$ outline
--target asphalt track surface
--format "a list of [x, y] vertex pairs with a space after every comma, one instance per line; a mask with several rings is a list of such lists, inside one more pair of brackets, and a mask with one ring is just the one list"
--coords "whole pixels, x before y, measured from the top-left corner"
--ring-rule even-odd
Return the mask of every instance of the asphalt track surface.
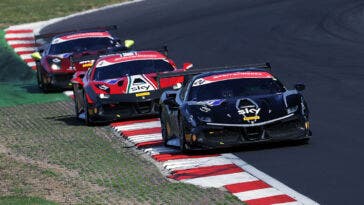
[[170, 49], [170, 56], [180, 65], [185, 61], [191, 61], [197, 66], [211, 66], [232, 65], [270, 61], [273, 66], [273, 71], [289, 88], [298, 82], [304, 82], [308, 88], [304, 93], [311, 110], [311, 122], [313, 137], [308, 145], [288, 146], [281, 144], [274, 146], [260, 146], [249, 149], [244, 148], [238, 149], [234, 153], [249, 163], [301, 193], [323, 204], [361, 204], [364, 186], [362, 178], [364, 171], [364, 138], [363, 134], [364, 96], [364, 2], [360, 0], [249, 0], [171, 0], [167, 1], [157, 0], [149, 0], [142, 2], [69, 19], [47, 27], [41, 33], [69, 30], [78, 27], [89, 27], [115, 24], [119, 26], [118, 35], [122, 38], [130, 38], [135, 39], [139, 48], [155, 47], [166, 42]]

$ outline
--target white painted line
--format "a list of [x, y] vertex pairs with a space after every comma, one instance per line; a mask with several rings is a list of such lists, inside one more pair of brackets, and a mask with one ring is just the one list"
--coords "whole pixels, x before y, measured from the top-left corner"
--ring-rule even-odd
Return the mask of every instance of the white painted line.
[[159, 127], [161, 126], [160, 121], [152, 121], [150, 122], [140, 123], [136, 123], [128, 125], [117, 126], [114, 128], [118, 131], [124, 131], [135, 130], [149, 128]]
[[258, 199], [261, 198], [274, 196], [279, 195], [284, 195], [283, 193], [274, 188], [263, 188], [265, 189], [260, 189], [245, 191], [246, 192], [233, 193], [233, 195], [234, 195], [240, 199], [240, 200], [245, 201], [254, 199]]
[[270, 185], [280, 191], [300, 202], [304, 204], [315, 205], [319, 204], [318, 203], [311, 199], [299, 193], [282, 183], [268, 175], [264, 173], [252, 166], [248, 164], [244, 161], [238, 157], [234, 155], [229, 153], [230, 154], [224, 154], [222, 155], [230, 159], [233, 163], [242, 168], [246, 171]]
[[36, 66], [36, 63], [34, 62], [29, 62], [26, 64], [30, 67]]
[[35, 43], [34, 40], [9, 40], [11, 41], [7, 41], [9, 45], [24, 44], [34, 44]]
[[146, 142], [159, 140], [163, 139], [159, 136], [145, 136], [143, 137], [128, 137], [128, 140], [134, 143], [137, 143]]
[[176, 149], [170, 148], [163, 146], [156, 146], [158, 147], [153, 147], [145, 149], [144, 148], [144, 152], [149, 153], [147, 154], [153, 155], [165, 153], [173, 153], [180, 152], [180, 151]]
[[158, 138], [162, 139], [162, 137], [161, 133], [153, 133], [155, 134], [142, 135], [138, 135], [128, 136], [128, 139], [132, 139], [134, 140], [141, 139], [154, 138], [158, 137]]
[[[5, 39], [10, 38], [19, 38], [26, 37], [26, 38], [30, 37], [34, 37], [34, 34], [32, 33], [8, 33], [10, 34], [5, 34]], [[15, 30], [14, 28], [13, 30]]]
[[180, 170], [194, 168], [201, 167], [205, 167], [219, 165], [233, 164], [228, 160], [221, 156], [213, 157], [205, 157], [201, 158], [185, 159], [169, 160], [163, 163], [163, 167], [165, 167], [165, 169], [172, 170]]
[[203, 177], [191, 179], [181, 180], [183, 182], [201, 186], [204, 187], [212, 187], [217, 188], [222, 187], [226, 185], [244, 182], [256, 181], [259, 180], [255, 177], [246, 172], [239, 172], [237, 173], [229, 174], [213, 176]]
[[21, 47], [17, 48], [14, 48], [15, 53], [16, 52], [27, 51], [35, 51], [36, 49], [36, 47]]
[[19, 56], [21, 57], [21, 58], [25, 60], [26, 59], [32, 59], [31, 54], [23, 54]]
[[292, 202], [281, 203], [271, 204], [274, 205], [303, 205], [303, 204], [297, 201], [294, 201]]

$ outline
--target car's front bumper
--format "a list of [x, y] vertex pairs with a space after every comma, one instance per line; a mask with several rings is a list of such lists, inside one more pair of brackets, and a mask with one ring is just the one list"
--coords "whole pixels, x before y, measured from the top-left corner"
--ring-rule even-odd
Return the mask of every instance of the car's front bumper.
[[142, 96], [136, 97], [136, 94], [113, 95], [109, 98], [100, 100], [94, 104], [89, 107], [91, 120], [94, 121], [112, 121], [131, 118], [138, 117], [151, 116], [159, 114], [159, 106], [160, 90], [151, 92], [150, 92], [148, 96]]
[[310, 137], [309, 122], [302, 117], [293, 115], [293, 116], [262, 125], [243, 127], [243, 126], [201, 125], [191, 129], [191, 131], [186, 139], [188, 145], [192, 148], [210, 149], [212, 148], [229, 147], [252, 143], [275, 141], [292, 140], [296, 140], [308, 138]]
[[51, 73], [53, 74], [47, 74], [45, 77], [45, 81], [44, 79], [46, 86], [47, 86], [54, 89], [71, 89], [72, 87], [72, 83], [70, 83], [71, 78], [72, 80], [73, 74], [74, 73], [65, 73], [55, 74]]

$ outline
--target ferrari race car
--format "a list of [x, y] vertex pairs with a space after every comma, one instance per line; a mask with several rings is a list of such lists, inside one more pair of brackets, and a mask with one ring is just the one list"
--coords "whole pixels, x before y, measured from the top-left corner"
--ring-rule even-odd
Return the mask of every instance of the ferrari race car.
[[[220, 69], [200, 69], [192, 69], [182, 74], [191, 76], [180, 90], [170, 90], [163, 93], [160, 100], [160, 114], [162, 129], [162, 137], [166, 146], [169, 140], [179, 141], [181, 151], [196, 149], [206, 149], [235, 146], [248, 143], [269, 141], [292, 140], [298, 140], [307, 141], [311, 134], [309, 127], [309, 112], [306, 101], [300, 92], [306, 88], [303, 84], [296, 84], [294, 90], [288, 90], [265, 68], [270, 68], [270, 64], [249, 66], [215, 71]], [[172, 77], [176, 75], [165, 73], [158, 77]]]
[[63, 89], [72, 88], [70, 81], [73, 75], [77, 71], [85, 71], [92, 66], [96, 58], [100, 55], [112, 52], [126, 50], [131, 47], [134, 43], [132, 40], [126, 40], [123, 46], [118, 39], [114, 37], [106, 29], [88, 29], [83, 31], [75, 31], [65, 32], [61, 34], [48, 34], [36, 36], [36, 42], [43, 39], [51, 38], [50, 43], [46, 43], [37, 49], [37, 52], [33, 53], [32, 57], [36, 62], [38, 87], [45, 92], [46, 92], [52, 89]]
[[[71, 81], [73, 85], [75, 106], [75, 110], [77, 117], [85, 119], [86, 124], [92, 124], [93, 122], [112, 121], [118, 119], [149, 115], [154, 115], [159, 113], [159, 99], [163, 91], [167, 89], [171, 89], [179, 83], [183, 82], [183, 76], [179, 76], [162, 79], [157, 83], [156, 79], [157, 73], [170, 72], [182, 72], [182, 69], [177, 69], [175, 63], [160, 52], [154, 51], [136, 51], [125, 53], [108, 55], [101, 57], [96, 61], [94, 66], [86, 72], [76, 72], [73, 79]], [[188, 69], [193, 64], [185, 63], [183, 69]]]

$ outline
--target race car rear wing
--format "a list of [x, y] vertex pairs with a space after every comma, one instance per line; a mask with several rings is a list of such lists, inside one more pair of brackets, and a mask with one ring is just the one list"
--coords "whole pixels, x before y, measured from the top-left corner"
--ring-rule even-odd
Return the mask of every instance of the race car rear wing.
[[219, 71], [230, 69], [245, 68], [262, 68], [271, 71], [271, 67], [270, 63], [267, 62], [263, 64], [249, 64], [245, 65], [227, 66], [218, 67], [204, 68], [197, 68], [199, 69], [194, 68], [184, 71], [177, 72], [159, 73], [157, 75], [157, 80], [161, 79], [162, 78], [176, 77], [179, 76], [191, 76], [206, 72]]
[[44, 39], [51, 38], [55, 36], [60, 34], [64, 34], [76, 32], [91, 31], [106, 31], [117, 30], [117, 26], [115, 25], [109, 25], [111, 26], [97, 27], [88, 28], [78, 29], [70, 30], [58, 32], [49, 33], [38, 35], [35, 36], [35, 39]]

